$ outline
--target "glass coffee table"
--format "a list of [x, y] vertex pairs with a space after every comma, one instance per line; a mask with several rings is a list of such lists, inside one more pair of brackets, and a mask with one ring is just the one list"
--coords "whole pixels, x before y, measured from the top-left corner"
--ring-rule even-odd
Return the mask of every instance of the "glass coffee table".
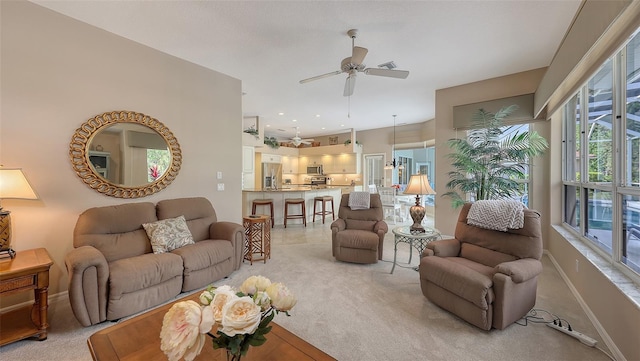
[[413, 249], [415, 247], [420, 255], [426, 247], [428, 243], [441, 238], [440, 232], [436, 228], [425, 227], [425, 232], [419, 232], [411, 231], [409, 226], [401, 226], [393, 229], [392, 231], [394, 235], [394, 256], [393, 265], [390, 273], [393, 274], [395, 268], [397, 263], [397, 253], [398, 243], [402, 242], [410, 244], [410, 252], [408, 264], [411, 264]]

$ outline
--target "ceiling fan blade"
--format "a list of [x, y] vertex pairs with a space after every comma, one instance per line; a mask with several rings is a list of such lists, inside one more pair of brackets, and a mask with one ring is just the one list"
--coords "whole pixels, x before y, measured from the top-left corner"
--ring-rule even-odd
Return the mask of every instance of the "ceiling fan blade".
[[375, 68], [367, 68], [364, 70], [365, 74], [370, 75], [390, 77], [397, 78], [405, 79], [409, 75], [409, 71], [401, 70], [395, 70]]
[[358, 65], [362, 63], [364, 59], [368, 52], [368, 49], [362, 47], [354, 46], [352, 52], [351, 62]]
[[327, 73], [322, 75], [316, 76], [309, 78], [298, 81], [302, 84], [309, 82], [321, 79], [342, 73], [342, 71], [333, 71], [335, 72]]
[[343, 95], [346, 96], [350, 96], [353, 94], [355, 86], [356, 76], [355, 74], [350, 74], [347, 78], [345, 84], [344, 92]]

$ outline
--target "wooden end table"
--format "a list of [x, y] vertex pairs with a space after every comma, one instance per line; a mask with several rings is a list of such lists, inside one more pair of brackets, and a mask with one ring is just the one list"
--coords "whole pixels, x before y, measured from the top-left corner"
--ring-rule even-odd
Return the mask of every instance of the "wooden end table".
[[46, 249], [41, 248], [22, 251], [18, 251], [14, 258], [0, 259], [0, 295], [4, 296], [25, 291], [34, 290], [35, 301], [33, 305], [19, 308], [0, 315], [0, 324], [2, 328], [0, 332], [0, 346], [26, 338], [35, 337], [39, 340], [45, 340], [47, 336], [47, 329], [49, 325], [47, 320], [49, 273], [50, 267], [53, 263]]
[[[245, 231], [245, 240], [243, 261], [249, 259], [251, 266], [254, 261], [263, 260], [265, 264], [268, 257], [270, 260], [270, 223], [271, 217], [264, 215], [252, 215], [243, 217], [243, 224]], [[262, 256], [256, 259], [256, 255]]]

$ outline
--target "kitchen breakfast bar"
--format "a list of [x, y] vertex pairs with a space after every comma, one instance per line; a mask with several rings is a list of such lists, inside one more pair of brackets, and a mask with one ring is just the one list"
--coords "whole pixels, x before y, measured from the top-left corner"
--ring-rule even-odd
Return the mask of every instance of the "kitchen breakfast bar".
[[[321, 196], [332, 196], [334, 200], [335, 215], [336, 219], [340, 203], [343, 186], [328, 186], [325, 188], [318, 188], [303, 186], [272, 190], [267, 190], [255, 189], [257, 190], [246, 189], [242, 191], [243, 197], [243, 216], [251, 215], [252, 209], [252, 201], [260, 199], [273, 199], [274, 213], [274, 221], [276, 226], [284, 224], [284, 209], [285, 199], [290, 198], [301, 198], [305, 200], [306, 214], [306, 219], [308, 223], [313, 221], [313, 216], [314, 198]], [[259, 206], [256, 211], [256, 214], [261, 214], [268, 215], [269, 211], [268, 206]], [[302, 224], [302, 219], [290, 219], [286, 222], [288, 226], [293, 225], [297, 226]], [[289, 213], [300, 213], [300, 205], [290, 205]], [[317, 207], [319, 212], [321, 205], [319, 201]], [[322, 223], [320, 215], [316, 219]], [[331, 216], [326, 220], [330, 222]], [[329, 203], [326, 207], [330, 207]]]

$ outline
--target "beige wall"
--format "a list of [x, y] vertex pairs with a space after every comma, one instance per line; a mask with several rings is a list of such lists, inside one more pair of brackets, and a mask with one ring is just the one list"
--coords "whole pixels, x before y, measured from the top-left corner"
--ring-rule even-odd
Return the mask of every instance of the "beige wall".
[[[456, 131], [453, 127], [453, 106], [474, 103], [519, 95], [534, 93], [544, 73], [544, 68], [529, 71], [445, 89], [436, 90], [435, 146], [436, 150], [436, 173], [435, 186], [440, 194], [448, 191], [445, 186], [448, 181], [447, 173], [452, 171], [449, 160], [446, 156], [450, 151], [446, 140], [466, 135], [465, 131]], [[453, 234], [459, 210], [451, 208], [450, 199], [437, 196], [435, 211], [435, 226], [444, 234]], [[531, 199], [531, 208], [542, 209], [547, 208], [546, 201], [541, 198]], [[538, 177], [538, 173], [532, 173], [534, 183]]]
[[[16, 251], [44, 246], [54, 258], [50, 280], [50, 295], [67, 290], [67, 279], [63, 256], [72, 248], [73, 229], [79, 213], [90, 207], [119, 204], [127, 201], [101, 195], [84, 184], [72, 169], [68, 154], [69, 143], [76, 128], [93, 116], [110, 110], [132, 110], [155, 117], [169, 127], [180, 143], [183, 156], [182, 170], [172, 184], [158, 194], [135, 200], [155, 202], [162, 199], [191, 196], [204, 196], [212, 201], [221, 220], [241, 221], [241, 134], [242, 127], [241, 84], [238, 80], [162, 53], [87, 25], [28, 2], [1, 1], [1, 90], [0, 163], [7, 167], [22, 167], [40, 197], [39, 201], [5, 200], [1, 204], [12, 212], [14, 235], [13, 244]], [[223, 171], [224, 192], [216, 192], [216, 171]], [[5, 307], [19, 300], [3, 297], [1, 306]]]

